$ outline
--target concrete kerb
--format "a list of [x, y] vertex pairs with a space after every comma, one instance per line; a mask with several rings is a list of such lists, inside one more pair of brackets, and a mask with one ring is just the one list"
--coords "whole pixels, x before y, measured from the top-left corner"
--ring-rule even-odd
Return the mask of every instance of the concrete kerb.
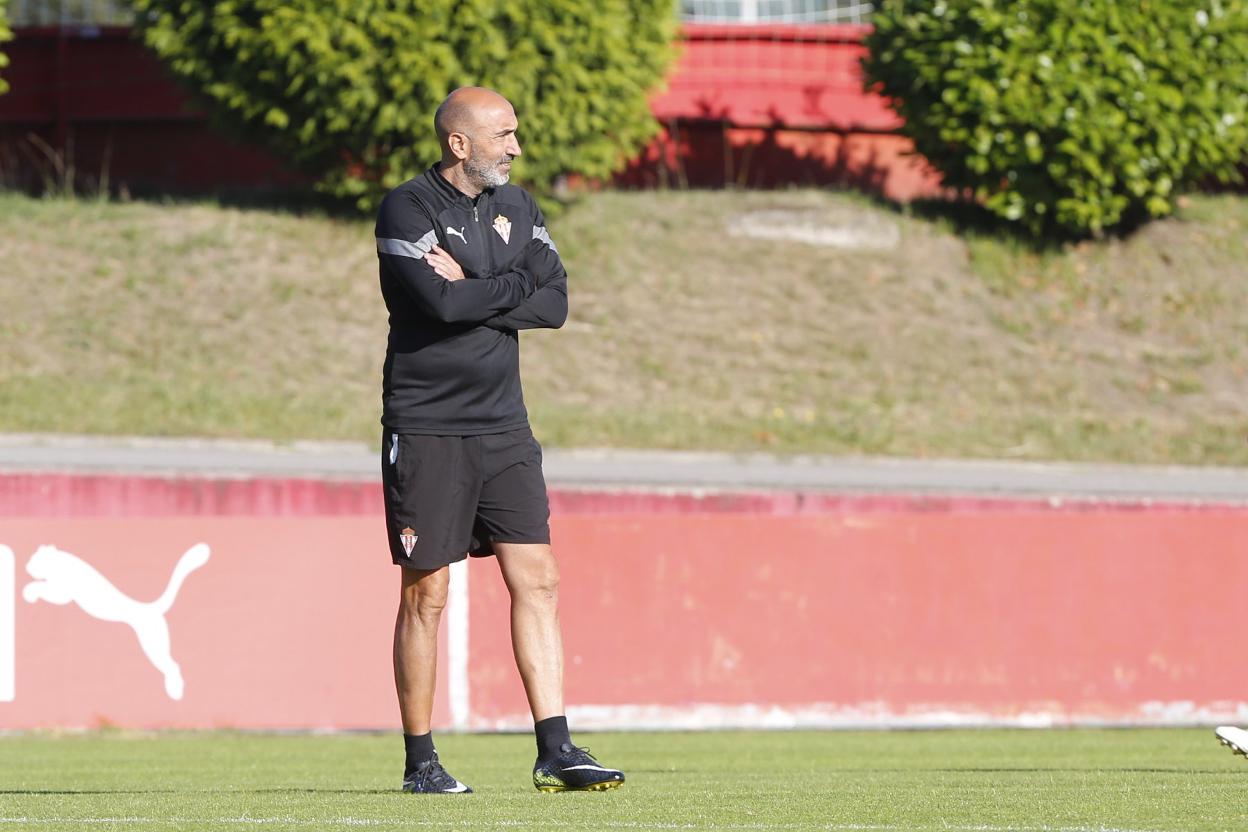
[[[1076, 498], [1113, 500], [1248, 503], [1248, 469], [1220, 467], [1105, 465], [1067, 463], [863, 458], [602, 449], [546, 450], [544, 467], [550, 485], [563, 488], [683, 491], [742, 491], [775, 490], [846, 493], [959, 495], [1023, 498]], [[306, 441], [281, 443], [258, 440], [235, 440], [21, 434], [0, 434], [0, 472], [102, 474], [236, 478], [285, 477], [372, 481], [378, 478], [378, 453], [365, 443]]]

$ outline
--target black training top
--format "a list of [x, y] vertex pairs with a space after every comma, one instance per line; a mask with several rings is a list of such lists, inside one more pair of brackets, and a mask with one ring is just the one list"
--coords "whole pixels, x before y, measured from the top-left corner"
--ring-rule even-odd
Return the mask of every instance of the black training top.
[[[485, 191], [473, 199], [462, 193], [439, 173], [436, 166], [392, 190], [382, 201], [376, 226], [381, 289], [389, 314], [390, 331], [383, 375], [383, 424], [396, 432], [447, 435], [471, 435], [503, 432], [528, 425], [519, 376], [518, 329], [561, 327], [567, 316], [566, 273], [534, 199], [520, 187], [506, 185]], [[435, 272], [424, 258], [435, 243], [450, 254], [462, 268], [467, 279], [449, 282]]]

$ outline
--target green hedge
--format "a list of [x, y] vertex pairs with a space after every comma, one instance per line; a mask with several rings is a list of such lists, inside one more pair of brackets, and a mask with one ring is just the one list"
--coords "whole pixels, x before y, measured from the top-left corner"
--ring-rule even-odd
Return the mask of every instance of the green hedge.
[[132, 0], [143, 39], [210, 108], [220, 121], [264, 142], [291, 163], [316, 175], [322, 188], [370, 208], [384, 192], [436, 161], [440, 155], [431, 124], [435, 108], [452, 88], [477, 84], [497, 89], [512, 101], [520, 118], [523, 156], [516, 166], [515, 180], [540, 190], [548, 188], [563, 174], [608, 177], [658, 129], [648, 107], [648, 95], [662, 79], [673, 57], [677, 20], [673, 0], [216, 0]]
[[1211, 178], [1232, 181], [1248, 153], [1248, 3], [1243, 0], [884, 0], [874, 15], [864, 67], [868, 88], [888, 97], [918, 149], [943, 174], [946, 185], [975, 195], [990, 210], [1037, 233], [1095, 234], [1112, 227], [1172, 212], [1175, 192]]
[[[7, 12], [7, 0], [0, 0], [0, 43], [7, 41], [12, 39], [12, 33], [8, 23]], [[0, 69], [5, 68], [9, 64], [9, 60], [3, 52], [0, 52]], [[0, 76], [0, 93], [7, 91], [9, 87], [3, 76]]]

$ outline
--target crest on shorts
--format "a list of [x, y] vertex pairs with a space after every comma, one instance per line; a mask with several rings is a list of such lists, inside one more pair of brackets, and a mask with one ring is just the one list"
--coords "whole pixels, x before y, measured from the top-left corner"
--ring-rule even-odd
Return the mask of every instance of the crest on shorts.
[[505, 244], [509, 244], [509, 240], [512, 224], [510, 220], [502, 215], [498, 215], [493, 222], [493, 228], [503, 240]]
[[400, 535], [400, 541], [408, 557], [410, 557], [413, 549], [416, 544], [418, 537], [412, 528], [408, 527], [403, 529]]

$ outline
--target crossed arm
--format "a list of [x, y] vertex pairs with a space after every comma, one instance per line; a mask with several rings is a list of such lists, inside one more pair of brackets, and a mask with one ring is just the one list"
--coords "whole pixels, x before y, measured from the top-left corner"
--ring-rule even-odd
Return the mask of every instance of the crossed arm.
[[438, 245], [437, 235], [426, 214], [401, 199], [387, 199], [383, 204], [377, 226], [378, 251], [407, 294], [430, 316], [445, 323], [479, 323], [502, 331], [535, 328], [559, 328], [567, 318], [567, 287], [566, 272], [548, 236], [536, 237], [527, 243], [518, 265], [501, 274], [469, 280], [453, 257]]
[[462, 270], [438, 244], [437, 234], [432, 221], [421, 207], [410, 195], [393, 193], [382, 204], [376, 228], [377, 249], [385, 269], [411, 299], [429, 316], [444, 323], [479, 323], [515, 309], [537, 289], [537, 280], [533, 273], [521, 267], [489, 278], [464, 280]]
[[518, 306], [507, 312], [486, 320], [483, 325], [500, 330], [515, 330], [541, 328], [559, 329], [565, 322], [568, 314], [567, 274], [557, 253], [550, 245], [539, 239], [533, 239], [526, 247], [524, 261], [526, 268], [536, 276], [536, 290]]
[[433, 318], [445, 323], [479, 323], [514, 309], [535, 291], [538, 283], [532, 273], [522, 268], [489, 278], [466, 280], [458, 264], [430, 238], [426, 249], [420, 244], [408, 244], [415, 251], [402, 253], [381, 250], [383, 255], [390, 255], [390, 269], [410, 297]]
[[[568, 310], [566, 273], [558, 256], [546, 243], [535, 239], [527, 245], [524, 256], [525, 270], [535, 275], [536, 290], [513, 309], [485, 320], [483, 325], [500, 330], [515, 330], [539, 328], [560, 328], [566, 320]], [[461, 266], [448, 253], [435, 244], [425, 259], [434, 272], [450, 283], [465, 279]]]

